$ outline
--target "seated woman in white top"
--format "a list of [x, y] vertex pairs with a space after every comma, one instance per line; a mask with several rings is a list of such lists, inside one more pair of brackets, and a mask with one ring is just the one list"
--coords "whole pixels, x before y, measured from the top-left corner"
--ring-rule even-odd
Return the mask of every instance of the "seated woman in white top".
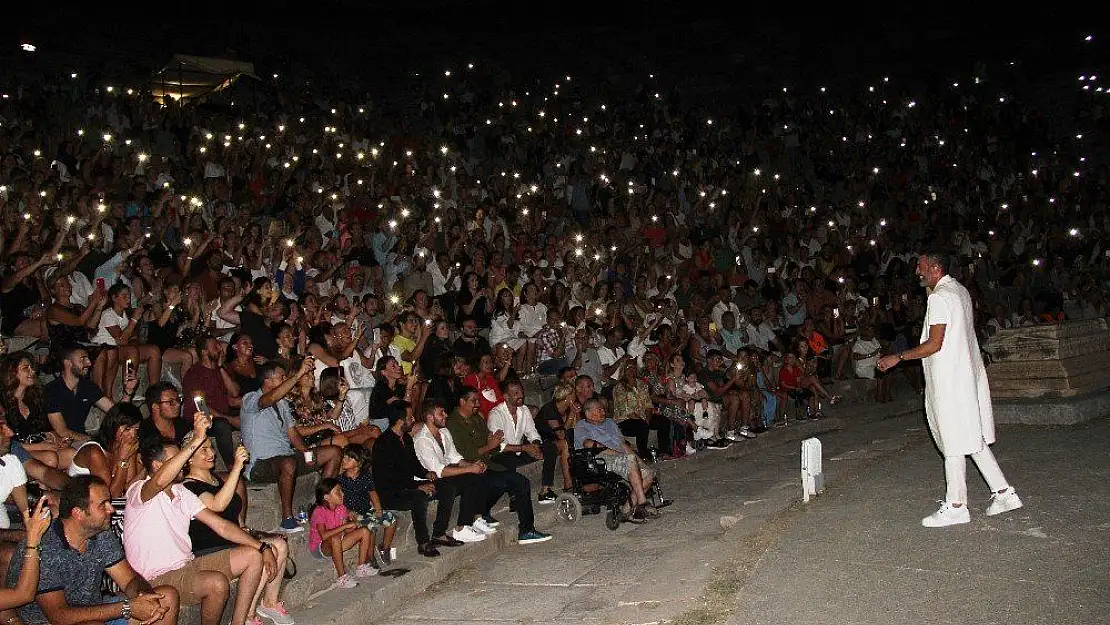
[[139, 455], [138, 432], [143, 416], [138, 407], [129, 403], [120, 403], [111, 408], [105, 415], [96, 438], [86, 442], [79, 447], [67, 471], [70, 477], [93, 474], [107, 483], [112, 498], [122, 498], [129, 485], [146, 476]]
[[538, 284], [530, 283], [524, 287], [522, 294], [522, 301], [518, 309], [519, 327], [520, 334], [527, 339], [526, 352], [522, 360], [523, 367], [518, 367], [518, 371], [530, 372], [535, 369], [538, 350], [537, 336], [546, 324], [548, 307], [539, 301], [540, 293]]
[[491, 327], [489, 338], [491, 346], [502, 344], [507, 345], [514, 353], [518, 353], [527, 341], [520, 336], [520, 329], [518, 325], [518, 309], [515, 303], [513, 294], [508, 288], [504, 288], [499, 291], [494, 305], [494, 309], [491, 320]]
[[[108, 290], [108, 305], [102, 313], [98, 325], [98, 329], [92, 340], [92, 343], [117, 347], [119, 352], [117, 361], [130, 362], [136, 372], [139, 361], [146, 362], [148, 378], [152, 383], [160, 380], [162, 363], [161, 352], [156, 345], [137, 344], [134, 333], [145, 311], [141, 311], [133, 318], [129, 318], [128, 311], [131, 301], [131, 289], [123, 283], [117, 283]], [[116, 371], [114, 367], [105, 372], [105, 391], [110, 392], [114, 385]]]

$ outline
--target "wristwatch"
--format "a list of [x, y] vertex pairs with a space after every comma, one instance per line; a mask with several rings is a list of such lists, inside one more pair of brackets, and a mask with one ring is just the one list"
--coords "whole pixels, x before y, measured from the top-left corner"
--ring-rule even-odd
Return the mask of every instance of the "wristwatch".
[[121, 611], [120, 618], [126, 620], [130, 620], [132, 616], [132, 605], [130, 600], [125, 598], [121, 603]]

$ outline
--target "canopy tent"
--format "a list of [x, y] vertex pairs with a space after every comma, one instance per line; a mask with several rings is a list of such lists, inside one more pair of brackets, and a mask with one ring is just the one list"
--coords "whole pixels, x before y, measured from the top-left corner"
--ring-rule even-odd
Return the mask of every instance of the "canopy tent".
[[175, 100], [200, 97], [222, 90], [230, 85], [240, 76], [248, 76], [257, 80], [252, 63], [243, 62], [226, 59], [176, 54], [166, 66], [151, 78], [150, 85], [152, 95], [157, 98], [171, 98]]

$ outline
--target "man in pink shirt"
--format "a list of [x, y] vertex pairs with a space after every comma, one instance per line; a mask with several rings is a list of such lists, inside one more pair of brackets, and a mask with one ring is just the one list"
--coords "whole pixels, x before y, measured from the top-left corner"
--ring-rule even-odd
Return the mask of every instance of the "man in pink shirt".
[[[271, 582], [280, 571], [268, 545], [251, 537], [239, 527], [207, 509], [201, 500], [183, 486], [174, 482], [188, 460], [206, 440], [211, 418], [199, 412], [194, 415], [193, 437], [187, 446], [181, 450], [169, 439], [145, 441], [140, 451], [141, 458], [150, 478], [133, 484], [127, 489], [123, 537], [127, 559], [134, 569], [155, 585], [168, 585], [178, 589], [182, 604], [200, 603], [202, 625], [218, 625], [229, 594], [230, 581], [239, 577], [239, 586], [231, 625], [261, 624], [255, 612], [264, 577]], [[190, 522], [193, 518], [203, 523], [220, 536], [239, 545], [195, 559], [188, 532]], [[286, 617], [282, 625], [291, 625], [293, 620]]]

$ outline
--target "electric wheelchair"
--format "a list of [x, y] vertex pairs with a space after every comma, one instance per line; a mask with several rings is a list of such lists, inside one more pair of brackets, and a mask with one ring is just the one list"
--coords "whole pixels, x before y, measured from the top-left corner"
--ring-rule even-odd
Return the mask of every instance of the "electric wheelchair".
[[[587, 448], [572, 451], [570, 457], [570, 469], [572, 480], [572, 491], [559, 494], [555, 502], [557, 519], [565, 523], [574, 523], [584, 515], [600, 514], [604, 507], [606, 511], [605, 524], [609, 530], [616, 530], [622, 522], [629, 520], [633, 511], [631, 486], [625, 478], [609, 471], [604, 458], [600, 457], [601, 448]], [[660, 508], [669, 503], [663, 497], [658, 464], [653, 467], [655, 477], [652, 485], [646, 494], [650, 503]]]

